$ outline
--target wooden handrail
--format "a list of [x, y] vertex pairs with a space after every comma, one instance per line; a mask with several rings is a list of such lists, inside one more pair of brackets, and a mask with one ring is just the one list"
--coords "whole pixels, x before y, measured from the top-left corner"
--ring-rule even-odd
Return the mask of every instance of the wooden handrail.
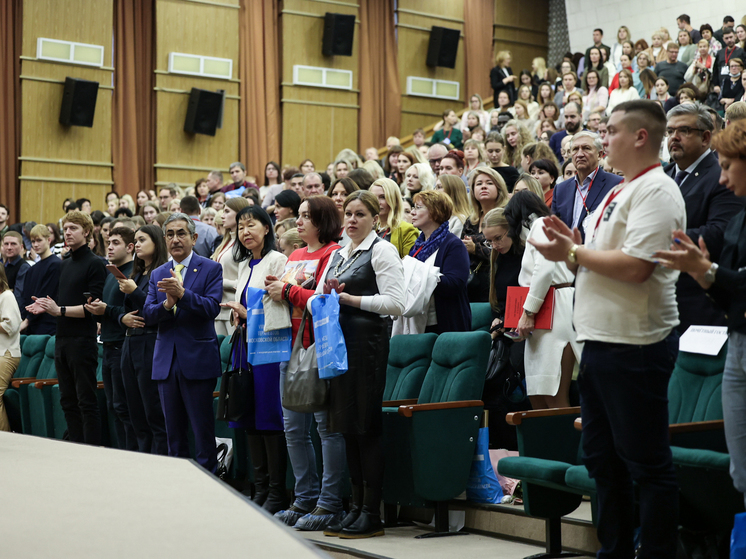
[[673, 424], [669, 425], [669, 435], [675, 435], [685, 433], [689, 433], [707, 431], [715, 431], [713, 430], [722, 431], [724, 428], [724, 420], [711, 420], [709, 421], [705, 421], [685, 423]]
[[[405, 149], [413, 145], [413, 135], [411, 134], [400, 138], [400, 145]], [[432, 137], [434, 129], [440, 121], [439, 120], [423, 128], [426, 138]], [[488, 111], [494, 107], [494, 97], [488, 97], [483, 100], [483, 104], [484, 110]], [[379, 159], [383, 159], [388, 153], [388, 149], [385, 146], [378, 149]], [[471, 110], [469, 106], [457, 112], [457, 116], [462, 117], [464, 113]]]
[[398, 400], [382, 401], [382, 407], [398, 407], [406, 405], [412, 405], [417, 404], [418, 399], [414, 398], [415, 399], [404, 399]]
[[578, 414], [580, 413], [580, 407], [559, 408], [556, 408], [540, 410], [533, 410], [510, 413], [506, 415], [506, 422], [511, 425], [520, 425], [524, 419], [565, 415]]
[[455, 409], [473, 407], [480, 407], [484, 405], [482, 401], [476, 400], [471, 400], [467, 401], [463, 401], [441, 402], [424, 404], [420, 404], [400, 406], [398, 410], [398, 414], [405, 417], [412, 417], [413, 413], [448, 409]]
[[50, 386], [57, 385], [58, 383], [58, 379], [45, 379], [36, 382], [32, 385], [37, 389], [40, 389], [46, 386]]
[[35, 377], [19, 377], [11, 380], [11, 386], [14, 388], [18, 388], [22, 385], [35, 383], [36, 379]]

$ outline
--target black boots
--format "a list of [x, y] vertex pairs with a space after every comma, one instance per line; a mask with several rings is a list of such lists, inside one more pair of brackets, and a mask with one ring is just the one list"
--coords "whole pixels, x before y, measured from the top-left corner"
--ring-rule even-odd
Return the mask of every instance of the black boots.
[[269, 478], [267, 462], [267, 453], [264, 442], [264, 437], [257, 435], [247, 435], [249, 451], [254, 471], [254, 488], [252, 500], [258, 506], [262, 507], [267, 499], [269, 491]]
[[284, 433], [276, 435], [268, 435], [263, 437], [266, 450], [267, 467], [269, 476], [269, 488], [268, 495], [262, 507], [266, 511], [273, 515], [281, 510], [289, 508], [289, 500], [286, 485], [287, 463], [287, 451]]
[[384, 529], [380, 515], [381, 500], [382, 492], [380, 488], [374, 489], [366, 485], [365, 491], [363, 508], [355, 522], [343, 528], [339, 534], [340, 539], [357, 539], [366, 538], [384, 535]]
[[324, 531], [324, 536], [340, 536], [340, 533], [346, 528], [353, 524], [359, 518], [363, 505], [363, 491], [362, 486], [352, 485], [352, 499], [350, 505], [350, 510], [341, 521], [331, 522]]

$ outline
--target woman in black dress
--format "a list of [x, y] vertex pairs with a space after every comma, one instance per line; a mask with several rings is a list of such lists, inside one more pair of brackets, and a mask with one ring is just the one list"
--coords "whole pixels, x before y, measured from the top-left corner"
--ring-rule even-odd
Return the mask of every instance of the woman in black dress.
[[340, 323], [345, 339], [348, 361], [348, 372], [331, 380], [329, 410], [330, 431], [342, 433], [345, 439], [347, 459], [353, 488], [351, 510], [342, 521], [330, 525], [324, 533], [345, 538], [358, 538], [384, 535], [380, 514], [383, 479], [383, 456], [381, 443], [382, 421], [382, 405], [389, 346], [388, 324], [384, 316], [402, 315], [405, 300], [403, 267], [396, 247], [378, 237], [376, 232], [379, 210], [378, 199], [368, 191], [360, 190], [348, 195], [344, 205], [344, 226], [351, 243], [334, 253], [317, 290], [329, 294], [333, 289], [340, 294]]

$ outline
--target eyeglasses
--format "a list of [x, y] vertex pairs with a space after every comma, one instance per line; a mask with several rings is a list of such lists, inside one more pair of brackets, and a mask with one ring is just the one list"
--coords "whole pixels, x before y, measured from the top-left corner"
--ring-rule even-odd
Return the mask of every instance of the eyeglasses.
[[429, 163], [432, 165], [437, 164], [439, 164], [443, 158], [444, 157], [440, 157], [440, 158], [429, 159]]
[[504, 233], [504, 234], [496, 237], [490, 240], [484, 239], [483, 244], [486, 248], [491, 249], [495, 247], [495, 244], [500, 242], [504, 239], [507, 234], [508, 233]]
[[678, 133], [682, 136], [690, 136], [694, 131], [703, 132], [706, 130], [700, 128], [685, 126], [679, 127], [667, 127], [665, 132], [667, 137], [673, 136]]
[[412, 211], [421, 211], [427, 209], [425, 206], [421, 205], [415, 205], [412, 207]]

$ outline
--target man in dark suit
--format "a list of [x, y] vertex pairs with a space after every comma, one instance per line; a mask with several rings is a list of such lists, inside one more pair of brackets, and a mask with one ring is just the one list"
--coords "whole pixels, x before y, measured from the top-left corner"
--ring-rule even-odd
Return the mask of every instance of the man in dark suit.
[[189, 457], [188, 426], [191, 425], [194, 435], [197, 462], [211, 472], [215, 472], [217, 463], [215, 440], [215, 428], [212, 395], [217, 379], [221, 375], [219, 350], [214, 323], [219, 312], [223, 289], [222, 269], [220, 265], [193, 252], [193, 247], [197, 239], [194, 222], [184, 213], [173, 213], [164, 223], [165, 243], [173, 259], [152, 272], [143, 313], [146, 323], [158, 323], [158, 334], [153, 357], [153, 380], [157, 381], [165, 418], [169, 456]]
[[593, 132], [581, 131], [573, 137], [571, 146], [572, 160], [577, 171], [576, 176], [560, 183], [555, 186], [552, 204], [552, 211], [570, 228], [578, 227], [584, 240], [585, 238], [585, 221], [587, 216], [594, 211], [613, 187], [621, 182], [622, 177], [604, 171], [599, 165], [599, 156], [603, 147], [599, 136]]
[[561, 164], [564, 160], [561, 151], [562, 140], [568, 135], [576, 135], [582, 128], [582, 109], [576, 102], [570, 102], [564, 107], [565, 129], [557, 132], [551, 136], [549, 145], [557, 157]]
[[[724, 230], [731, 218], [743, 208], [742, 202], [729, 190], [719, 184], [721, 169], [716, 156], [710, 148], [713, 126], [711, 116], [704, 106], [692, 104], [682, 104], [671, 109], [667, 115], [667, 140], [669, 152], [674, 162], [663, 169], [679, 186], [686, 205], [687, 221], [687, 235], [696, 242], [702, 236], [710, 254], [711, 261], [718, 262], [723, 243]], [[681, 274], [677, 283], [677, 300], [680, 317], [679, 331], [683, 332], [691, 325], [725, 325], [724, 312], [707, 297], [704, 290], [687, 274]]]

